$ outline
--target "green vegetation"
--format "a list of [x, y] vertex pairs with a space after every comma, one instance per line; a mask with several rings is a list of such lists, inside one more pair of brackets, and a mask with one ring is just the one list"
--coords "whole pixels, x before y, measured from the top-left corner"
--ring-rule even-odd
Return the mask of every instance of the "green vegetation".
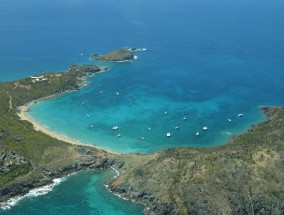
[[26, 164], [22, 165], [16, 165], [12, 167], [9, 171], [10, 172], [5, 173], [1, 176], [0, 185], [0, 187], [4, 186], [4, 185], [18, 177], [22, 175], [24, 175], [29, 174], [27, 173], [31, 171], [31, 165], [29, 164]]

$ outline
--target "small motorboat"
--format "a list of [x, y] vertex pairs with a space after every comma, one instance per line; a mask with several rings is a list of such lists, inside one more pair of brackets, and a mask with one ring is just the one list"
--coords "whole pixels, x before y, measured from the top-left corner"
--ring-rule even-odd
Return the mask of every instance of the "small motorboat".
[[121, 137], [121, 134], [117, 134], [117, 137]]
[[229, 118], [228, 121], [231, 122], [233, 121]]
[[207, 131], [208, 129], [207, 125], [206, 127], [205, 125], [203, 128], [204, 131]]
[[169, 132], [167, 133], [166, 134], [167, 137], [171, 137], [171, 133]]
[[140, 137], [141, 141], [142, 140], [146, 139], [144, 137]]
[[118, 130], [120, 128], [118, 126], [114, 126], [113, 125], [112, 130]]
[[243, 114], [241, 112], [239, 115], [238, 113], [238, 117], [243, 117]]
[[196, 136], [199, 136], [199, 132], [196, 132]]
[[180, 129], [180, 126], [177, 126], [173, 129], [178, 130]]

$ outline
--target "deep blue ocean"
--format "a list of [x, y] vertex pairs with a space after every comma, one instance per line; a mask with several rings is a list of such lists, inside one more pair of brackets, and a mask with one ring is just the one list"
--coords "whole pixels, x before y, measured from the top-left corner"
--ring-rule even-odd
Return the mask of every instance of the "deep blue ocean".
[[[111, 69], [107, 72], [98, 74], [88, 79], [89, 84], [79, 91], [46, 101], [42, 101], [30, 107], [30, 115], [48, 128], [83, 142], [121, 153], [135, 152], [148, 153], [154, 152], [170, 147], [188, 146], [201, 147], [211, 147], [224, 144], [234, 135], [244, 132], [251, 125], [262, 121], [266, 117], [258, 110], [261, 105], [284, 105], [283, 97], [284, 87], [284, 2], [280, 0], [158, 0], [154, 1], [144, 0], [43, 0], [39, 1], [31, 0], [24, 1], [4, 0], [0, 7], [0, 81], [10, 81], [44, 72], [61, 71], [74, 64], [90, 64], [107, 65]], [[106, 53], [125, 46], [140, 48], [147, 48], [147, 51], [133, 53], [139, 58], [135, 61], [126, 63], [106, 63], [89, 61], [90, 53]], [[28, 200], [21, 202], [5, 214], [17, 214], [18, 207], [22, 207], [26, 211], [38, 205], [32, 205]], [[86, 181], [92, 181], [92, 177], [104, 177], [89, 173], [84, 175]], [[84, 214], [103, 214], [86, 207]], [[56, 189], [48, 195], [62, 195]], [[121, 128], [113, 132], [112, 127], [117, 125]], [[66, 183], [73, 183], [74, 179], [66, 179]], [[47, 200], [43, 198], [39, 201], [44, 205]], [[47, 214], [61, 213], [47, 210]], [[166, 137], [167, 132], [171, 132], [171, 138]], [[101, 195], [100, 201], [104, 201], [105, 196]], [[202, 130], [204, 126], [208, 127], [207, 131]], [[107, 214], [117, 214], [111, 211]], [[244, 117], [237, 117], [241, 113]]]

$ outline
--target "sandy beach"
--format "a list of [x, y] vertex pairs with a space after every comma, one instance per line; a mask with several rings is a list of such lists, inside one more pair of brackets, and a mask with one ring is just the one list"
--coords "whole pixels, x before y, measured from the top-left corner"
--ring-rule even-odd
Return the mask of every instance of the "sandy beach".
[[[105, 149], [95, 146], [97, 145], [92, 145], [81, 142], [77, 140], [64, 135], [60, 134], [45, 127], [41, 124], [35, 120], [28, 114], [29, 110], [29, 106], [33, 104], [36, 101], [33, 101], [29, 103], [19, 107], [17, 113], [21, 120], [25, 120], [28, 121], [33, 124], [33, 126], [36, 131], [40, 131], [56, 139], [75, 145], [81, 145], [88, 146], [96, 148], [100, 150], [103, 150], [109, 153], [115, 154], [119, 154], [110, 150]], [[43, 98], [46, 99], [48, 98]]]
[[61, 141], [67, 142], [71, 144], [77, 144], [75, 145], [81, 144], [79, 145], [85, 144], [76, 140], [63, 135], [57, 133], [48, 129], [36, 121], [29, 115], [28, 116], [29, 106], [34, 102], [18, 107], [18, 115], [21, 119], [22, 120], [26, 120], [32, 123], [34, 128], [36, 131], [40, 131], [48, 135]]

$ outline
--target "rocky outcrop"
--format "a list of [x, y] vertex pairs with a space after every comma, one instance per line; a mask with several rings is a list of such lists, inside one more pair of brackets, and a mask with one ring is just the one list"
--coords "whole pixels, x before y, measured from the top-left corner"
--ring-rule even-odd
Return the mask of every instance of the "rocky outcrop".
[[0, 175], [10, 171], [10, 169], [14, 167], [15, 166], [24, 165], [22, 164], [27, 164], [27, 159], [22, 156], [18, 155], [15, 151], [11, 151], [4, 149], [3, 148], [0, 152]]
[[79, 171], [88, 170], [93, 170], [97, 171], [111, 167], [107, 158], [103, 155], [99, 153], [95, 150], [94, 151], [90, 149], [82, 147], [76, 147], [74, 151], [77, 151], [80, 156], [75, 159], [70, 158], [67, 162], [61, 162], [57, 164], [49, 165], [46, 166], [42, 165], [37, 166], [33, 171], [33, 174], [18, 178], [18, 179], [0, 188], [0, 202], [4, 202], [10, 198], [28, 193], [32, 189], [52, 183], [53, 179], [60, 178]]
[[71, 71], [79, 72], [83, 74], [85, 73], [88, 74], [93, 74], [97, 72], [101, 71], [101, 68], [97, 66], [93, 65], [84, 65], [80, 66], [76, 65], [74, 65], [68, 68], [68, 72], [73, 72]]

